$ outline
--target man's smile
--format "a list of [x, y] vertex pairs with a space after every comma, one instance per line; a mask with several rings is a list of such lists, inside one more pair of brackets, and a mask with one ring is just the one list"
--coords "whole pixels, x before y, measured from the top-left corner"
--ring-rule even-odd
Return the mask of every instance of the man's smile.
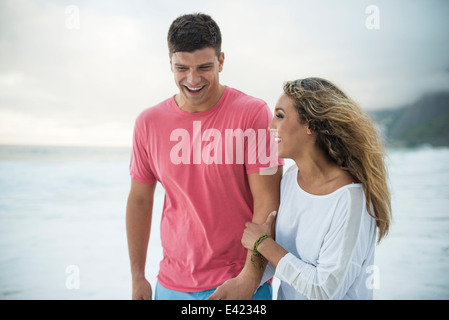
[[186, 91], [191, 95], [198, 95], [204, 91], [203, 89], [207, 86], [205, 85], [197, 87], [192, 87], [184, 85], [184, 86], [187, 90]]

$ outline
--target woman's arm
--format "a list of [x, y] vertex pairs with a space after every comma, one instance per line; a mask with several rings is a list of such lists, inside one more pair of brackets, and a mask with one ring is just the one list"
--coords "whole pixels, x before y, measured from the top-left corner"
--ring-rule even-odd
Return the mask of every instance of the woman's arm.
[[288, 252], [281, 246], [271, 238], [268, 238], [262, 242], [258, 247], [258, 252], [275, 267], [277, 267], [277, 266], [279, 262]]
[[[308, 263], [288, 252], [272, 239], [268, 238], [261, 242], [257, 248], [258, 252], [276, 267], [276, 276], [293, 287], [296, 291], [306, 296], [310, 299], [342, 299], [347, 291], [361, 271], [361, 266], [365, 257], [362, 253], [365, 250], [356, 250], [361, 220], [361, 214], [363, 207], [362, 195], [352, 193], [360, 192], [354, 188], [350, 192], [349, 209], [346, 205], [337, 213], [330, 229], [322, 245], [316, 265]], [[247, 248], [253, 247], [255, 241], [265, 234], [269, 234], [270, 225], [274, 220], [270, 220], [271, 214], [263, 225], [248, 223], [242, 238], [242, 244]]]
[[273, 235], [273, 228], [276, 215], [276, 211], [274, 211], [269, 214], [264, 224], [258, 224], [251, 222], [246, 223], [246, 228], [243, 234], [242, 238], [242, 242], [243, 246], [249, 250], [253, 250], [254, 244], [261, 236], [265, 235], [269, 235], [270, 237], [262, 241], [259, 245], [257, 249], [262, 256], [276, 267], [278, 263], [288, 252], [274, 240], [271, 236]]

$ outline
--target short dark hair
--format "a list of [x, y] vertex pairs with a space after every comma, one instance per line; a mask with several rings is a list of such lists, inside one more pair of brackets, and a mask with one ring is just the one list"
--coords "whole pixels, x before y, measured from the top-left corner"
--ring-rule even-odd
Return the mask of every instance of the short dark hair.
[[216, 22], [208, 15], [200, 13], [182, 15], [173, 21], [169, 29], [167, 39], [170, 57], [173, 53], [180, 52], [191, 52], [203, 49], [207, 47], [211, 47], [215, 49], [217, 57], [219, 58], [221, 51], [221, 45], [222, 39], [220, 30]]

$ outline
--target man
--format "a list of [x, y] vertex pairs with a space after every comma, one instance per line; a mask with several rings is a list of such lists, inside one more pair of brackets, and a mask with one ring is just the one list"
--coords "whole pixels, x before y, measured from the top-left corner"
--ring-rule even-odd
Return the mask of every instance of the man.
[[[155, 295], [155, 299], [253, 299], [271, 299], [271, 286], [267, 284], [260, 285], [263, 269], [261, 260], [255, 259], [256, 267], [251, 261], [251, 253], [241, 246], [241, 237], [247, 221], [263, 223], [270, 212], [278, 209], [280, 180], [282, 175], [282, 160], [266, 161], [267, 129], [272, 117], [271, 112], [263, 101], [246, 95], [235, 89], [221, 85], [219, 81], [219, 74], [223, 69], [224, 55], [221, 51], [221, 34], [218, 26], [210, 16], [201, 14], [179, 16], [171, 25], [168, 35], [170, 63], [179, 93], [157, 105], [142, 112], [136, 120], [130, 169], [132, 179], [126, 214], [128, 243], [133, 285], [133, 299], [152, 299], [152, 289], [144, 274], [146, 255], [151, 225], [154, 192], [157, 180], [162, 184], [166, 192], [161, 225], [161, 240], [163, 251]], [[275, 168], [274, 173], [264, 174], [267, 167]]]

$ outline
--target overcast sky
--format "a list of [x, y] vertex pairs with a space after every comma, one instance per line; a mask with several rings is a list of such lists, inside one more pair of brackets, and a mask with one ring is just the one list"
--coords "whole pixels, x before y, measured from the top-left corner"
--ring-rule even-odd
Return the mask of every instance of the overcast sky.
[[183, 13], [201, 12], [211, 14], [222, 30], [225, 64], [220, 80], [224, 84], [265, 100], [272, 109], [282, 91], [283, 81], [313, 76], [324, 77], [338, 84], [366, 110], [393, 108], [412, 102], [425, 93], [449, 89], [449, 1], [443, 0], [373, 0], [281, 1], [245, 0], [198, 1], [104, 0], [0, 0], [0, 144], [115, 145], [130, 145], [135, 118], [144, 109], [159, 103], [177, 92], [169, 66], [166, 37], [171, 22]]

